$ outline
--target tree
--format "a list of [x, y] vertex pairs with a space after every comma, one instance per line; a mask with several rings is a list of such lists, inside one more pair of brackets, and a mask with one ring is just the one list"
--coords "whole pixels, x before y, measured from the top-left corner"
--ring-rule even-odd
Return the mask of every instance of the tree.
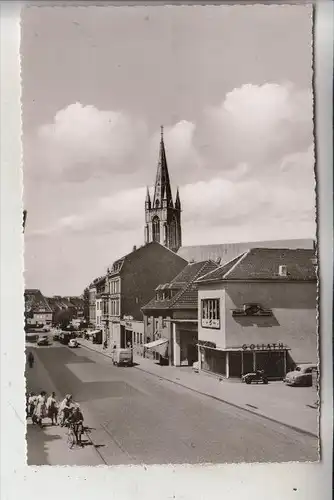
[[83, 294], [84, 305], [83, 310], [84, 318], [86, 323], [90, 322], [89, 321], [89, 289], [90, 288], [86, 287]]

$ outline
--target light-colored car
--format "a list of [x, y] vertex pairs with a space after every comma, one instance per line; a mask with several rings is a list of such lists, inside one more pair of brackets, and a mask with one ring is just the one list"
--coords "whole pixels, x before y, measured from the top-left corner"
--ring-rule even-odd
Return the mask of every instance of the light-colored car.
[[314, 374], [316, 375], [318, 370], [317, 365], [313, 364], [306, 364], [304, 365], [299, 365], [292, 371], [287, 373], [284, 380], [284, 384], [291, 386], [301, 386], [308, 387], [312, 386]]
[[76, 348], [80, 345], [79, 344], [77, 340], [72, 338], [73, 339], [70, 339], [68, 343], [68, 347], [72, 348]]
[[37, 345], [40, 346], [45, 346], [49, 345], [49, 339], [47, 335], [42, 335], [44, 336], [39, 336], [38, 340], [37, 341]]

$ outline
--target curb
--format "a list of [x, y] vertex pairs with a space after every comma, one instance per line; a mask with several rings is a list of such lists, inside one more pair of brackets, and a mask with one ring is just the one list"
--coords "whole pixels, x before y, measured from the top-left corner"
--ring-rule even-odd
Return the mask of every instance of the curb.
[[[302, 434], [319, 439], [318, 434], [312, 432], [273, 418], [266, 415], [244, 407], [235, 403], [231, 402], [210, 394], [206, 393], [170, 379], [159, 374], [152, 373], [151, 371], [143, 369], [138, 366], [134, 366], [133, 368], [156, 377], [174, 384], [185, 388], [200, 395], [208, 397], [212, 399], [226, 404], [232, 407], [236, 408], [265, 419], [272, 422], [283, 426]], [[90, 347], [81, 344], [81, 346], [106, 357], [111, 358], [111, 356], [105, 353], [96, 350]]]

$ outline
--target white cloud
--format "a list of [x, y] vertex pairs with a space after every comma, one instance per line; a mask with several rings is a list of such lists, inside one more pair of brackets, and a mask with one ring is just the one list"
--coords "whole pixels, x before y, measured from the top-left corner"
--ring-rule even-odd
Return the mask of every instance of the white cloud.
[[233, 169], [237, 163], [246, 162], [256, 168], [266, 168], [287, 154], [305, 149], [313, 141], [312, 104], [312, 95], [310, 91], [297, 89], [290, 83], [282, 85], [276, 84], [253, 85], [248, 84], [229, 92], [219, 107], [206, 109], [206, 119], [201, 139], [208, 151], [208, 158], [212, 168], [219, 169]]
[[94, 176], [102, 171], [107, 171], [111, 175], [118, 172], [131, 173], [136, 166], [133, 159], [140, 155], [141, 143], [147, 141], [147, 131], [144, 123], [129, 116], [122, 112], [99, 110], [93, 106], [84, 106], [79, 103], [75, 103], [60, 111], [56, 115], [53, 123], [42, 126], [38, 131], [36, 140], [38, 145], [39, 158], [38, 167], [45, 170], [44, 174], [69, 180], [77, 180], [81, 181]]

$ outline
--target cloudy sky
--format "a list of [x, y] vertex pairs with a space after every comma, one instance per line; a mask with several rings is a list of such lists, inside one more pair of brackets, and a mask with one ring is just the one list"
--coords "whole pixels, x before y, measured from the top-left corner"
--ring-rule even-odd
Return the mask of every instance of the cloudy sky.
[[26, 286], [39, 288], [46, 294], [80, 294], [86, 285], [116, 259], [142, 243], [144, 238], [144, 204], [146, 185], [153, 189], [158, 154], [160, 125], [165, 125], [165, 143], [172, 187], [179, 186], [183, 212], [183, 245], [189, 245], [275, 239], [314, 237], [315, 231], [312, 99], [312, 8], [303, 6], [258, 6], [188, 7], [146, 7], [26, 8], [22, 14], [22, 82], [24, 165], [24, 203], [28, 213], [25, 241]]

